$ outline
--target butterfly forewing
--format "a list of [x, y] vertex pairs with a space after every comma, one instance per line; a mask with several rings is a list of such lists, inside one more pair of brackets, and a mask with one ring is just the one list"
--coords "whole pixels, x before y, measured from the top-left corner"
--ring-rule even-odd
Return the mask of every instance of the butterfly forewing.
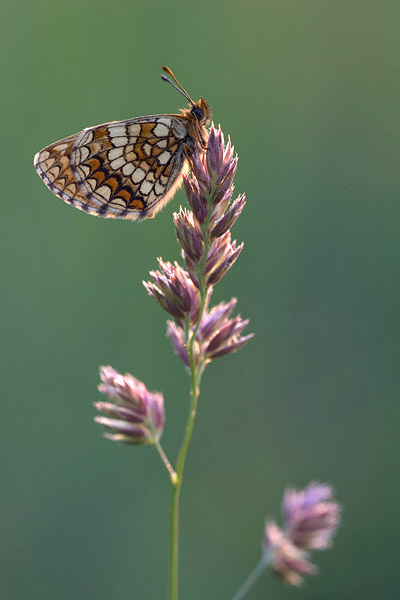
[[140, 219], [153, 217], [167, 202], [179, 184], [186, 164], [185, 145], [188, 137], [184, 119], [177, 115], [154, 115], [100, 125], [88, 129], [50, 145], [37, 154], [35, 158], [35, 168], [49, 189], [61, 199], [85, 211], [99, 216], [130, 219]]

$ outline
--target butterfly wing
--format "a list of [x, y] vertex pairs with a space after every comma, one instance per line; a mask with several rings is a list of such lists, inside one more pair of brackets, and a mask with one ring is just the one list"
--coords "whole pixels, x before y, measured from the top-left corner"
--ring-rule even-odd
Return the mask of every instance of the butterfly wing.
[[187, 130], [184, 119], [178, 115], [152, 115], [129, 120], [109, 123], [90, 128], [48, 146], [37, 154], [34, 162], [37, 172], [49, 189], [64, 201], [91, 214], [106, 217], [136, 220], [153, 217], [166, 204], [180, 184], [187, 162], [184, 149], [187, 137]]

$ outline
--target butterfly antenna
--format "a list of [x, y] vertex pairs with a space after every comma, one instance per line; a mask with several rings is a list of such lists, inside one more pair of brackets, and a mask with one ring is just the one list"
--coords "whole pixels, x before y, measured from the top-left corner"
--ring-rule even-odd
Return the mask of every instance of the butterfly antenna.
[[176, 78], [173, 73], [168, 67], [164, 66], [163, 65], [162, 70], [163, 70], [170, 75], [173, 80], [174, 81], [172, 81], [164, 75], [161, 75], [162, 80], [167, 82], [169, 83], [179, 92], [193, 105], [195, 105], [195, 104], [189, 95], [186, 91], [181, 85]]

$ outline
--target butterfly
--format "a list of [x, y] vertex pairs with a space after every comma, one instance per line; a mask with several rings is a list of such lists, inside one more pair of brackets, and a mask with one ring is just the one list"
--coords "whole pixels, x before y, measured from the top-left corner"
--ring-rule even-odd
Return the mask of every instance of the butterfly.
[[181, 114], [162, 114], [138, 117], [121, 121], [116, 121], [88, 128], [76, 134], [49, 145], [36, 154], [34, 161], [35, 169], [46, 185], [54, 194], [69, 204], [90, 214], [110, 218], [141, 220], [154, 217], [167, 203], [181, 184], [183, 175], [190, 168], [191, 158], [196, 148], [200, 153], [206, 149], [207, 135], [207, 126], [212, 118], [209, 104], [202, 97], [195, 103], [166, 66], [161, 68], [171, 76], [172, 81], [162, 74], [161, 78], [169, 83], [189, 100], [189, 109], [181, 109]]

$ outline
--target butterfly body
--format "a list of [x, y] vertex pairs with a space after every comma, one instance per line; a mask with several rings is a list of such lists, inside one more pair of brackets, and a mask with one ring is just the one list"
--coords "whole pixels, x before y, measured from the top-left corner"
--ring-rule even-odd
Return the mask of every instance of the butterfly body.
[[196, 103], [191, 102], [191, 108], [181, 110], [182, 114], [164, 114], [144, 116], [122, 121], [116, 121], [92, 127], [47, 146], [36, 155], [34, 162], [36, 170], [48, 188], [57, 196], [66, 202], [90, 214], [111, 218], [138, 220], [154, 217], [172, 197], [182, 180], [183, 173], [189, 168], [191, 155], [196, 148], [201, 151], [205, 148], [207, 136], [206, 126], [210, 120], [210, 110], [206, 101], [202, 98]]

